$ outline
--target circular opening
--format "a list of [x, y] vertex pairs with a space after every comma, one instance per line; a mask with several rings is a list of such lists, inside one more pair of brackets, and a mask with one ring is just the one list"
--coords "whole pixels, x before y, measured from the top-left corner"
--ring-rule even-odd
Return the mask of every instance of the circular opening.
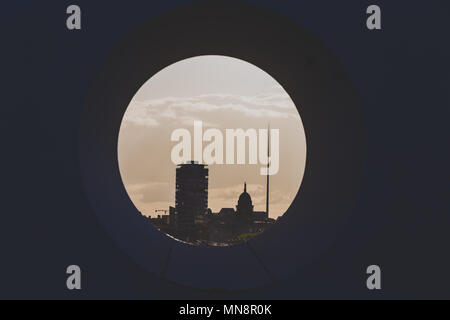
[[[317, 278], [316, 262], [334, 246], [350, 225], [364, 175], [364, 162], [366, 150], [364, 120], [360, 105], [350, 80], [336, 57], [317, 38], [295, 22], [274, 11], [251, 4], [224, 1], [220, 2], [199, 2], [164, 13], [126, 35], [110, 52], [93, 80], [81, 118], [79, 148], [80, 170], [83, 186], [92, 211], [98, 219], [101, 226], [121, 250], [153, 276], [170, 282], [169, 287], [160, 282], [162, 288], [171, 288], [174, 282], [186, 288], [208, 290], [207, 296], [219, 289], [235, 291], [260, 288], [291, 276], [301, 274], [304, 279]], [[138, 213], [125, 188], [119, 168], [118, 145], [119, 131], [126, 108], [141, 85], [165, 67], [189, 57], [196, 57], [217, 54], [240, 58], [264, 69], [282, 84], [298, 108], [307, 136], [307, 161], [299, 192], [283, 217], [263, 234], [246, 242], [227, 247], [196, 246], [180, 241], [175, 241], [156, 229], [145, 216]], [[209, 182], [213, 182], [213, 171], [209, 170]], [[281, 161], [280, 170], [286, 167]], [[244, 81], [233, 79], [237, 83]]]
[[130, 102], [123, 117], [118, 137], [118, 161], [122, 181], [131, 200], [140, 213], [147, 218], [145, 223], [150, 223], [160, 231], [176, 239], [197, 245], [226, 246], [253, 238], [271, 227], [287, 210], [296, 196], [302, 180], [306, 161], [306, 142], [304, 128], [297, 109], [289, 95], [277, 81], [264, 71], [252, 64], [232, 57], [211, 55], [194, 57], [179, 61], [161, 70], [142, 85]]

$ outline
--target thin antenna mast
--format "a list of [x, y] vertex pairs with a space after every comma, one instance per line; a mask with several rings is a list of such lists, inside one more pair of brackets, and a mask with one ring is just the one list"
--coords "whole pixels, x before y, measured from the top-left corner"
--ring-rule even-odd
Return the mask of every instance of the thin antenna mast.
[[266, 186], [266, 213], [268, 219], [269, 217], [269, 176], [270, 156], [270, 123], [268, 124], [267, 137], [267, 159]]

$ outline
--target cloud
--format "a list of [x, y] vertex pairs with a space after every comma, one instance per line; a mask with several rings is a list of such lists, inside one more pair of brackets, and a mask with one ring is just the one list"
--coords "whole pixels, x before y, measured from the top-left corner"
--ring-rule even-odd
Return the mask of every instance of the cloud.
[[228, 117], [241, 118], [263, 118], [268, 120], [275, 119], [299, 118], [297, 111], [290, 97], [284, 92], [269, 92], [253, 96], [244, 96], [224, 94], [205, 94], [187, 98], [171, 97], [166, 98], [142, 101], [133, 100], [130, 104], [124, 116], [124, 123], [130, 123], [135, 125], [152, 127], [164, 125], [168, 122], [173, 125], [190, 123], [194, 120], [203, 120], [212, 124], [215, 122], [209, 119]]
[[150, 203], [160, 201], [172, 201], [173, 199], [168, 196], [172, 189], [169, 183], [161, 182], [149, 182], [151, 183], [133, 184], [127, 184], [127, 191], [133, 200], [137, 200], [142, 203]]

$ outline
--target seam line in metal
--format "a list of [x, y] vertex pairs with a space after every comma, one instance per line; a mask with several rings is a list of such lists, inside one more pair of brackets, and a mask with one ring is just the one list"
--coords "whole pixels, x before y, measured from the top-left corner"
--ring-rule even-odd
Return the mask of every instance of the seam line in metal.
[[275, 279], [272, 274], [268, 268], [264, 263], [262, 259], [260, 258], [256, 252], [256, 250], [251, 246], [249, 241], [246, 242], [246, 243], [249, 250], [253, 255], [257, 261], [263, 269], [271, 282], [274, 283], [275, 281]]

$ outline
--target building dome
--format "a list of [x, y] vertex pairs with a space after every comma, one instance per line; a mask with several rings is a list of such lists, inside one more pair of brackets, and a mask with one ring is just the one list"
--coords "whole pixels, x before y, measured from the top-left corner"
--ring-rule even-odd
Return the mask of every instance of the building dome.
[[240, 214], [249, 214], [253, 213], [253, 207], [251, 197], [247, 192], [246, 189], [246, 183], [244, 183], [244, 191], [239, 197], [237, 207], [237, 213]]

